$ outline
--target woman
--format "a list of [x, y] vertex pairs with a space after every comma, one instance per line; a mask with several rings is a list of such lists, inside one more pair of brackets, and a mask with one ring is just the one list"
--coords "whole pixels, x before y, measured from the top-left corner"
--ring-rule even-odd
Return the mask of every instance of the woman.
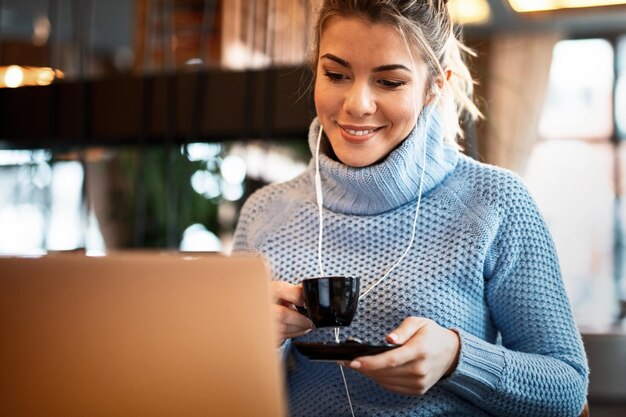
[[[428, 416], [451, 415], [476, 416], [578, 416], [584, 405], [588, 372], [585, 355], [564, 288], [554, 247], [545, 224], [528, 192], [516, 176], [504, 170], [476, 162], [461, 154], [456, 143], [461, 112], [479, 115], [471, 100], [472, 80], [461, 58], [462, 45], [456, 38], [444, 0], [326, 0], [321, 6], [311, 62], [315, 77], [315, 103], [317, 115], [310, 128], [309, 141], [314, 157], [306, 173], [287, 183], [269, 185], [251, 196], [243, 208], [235, 237], [235, 250], [262, 253], [273, 267], [276, 318], [280, 331], [279, 342], [289, 355], [288, 385], [291, 416]], [[311, 333], [311, 322], [294, 308], [302, 304], [301, 279], [324, 274], [360, 276], [362, 289], [357, 316], [344, 332], [373, 343], [385, 342], [402, 345], [394, 350], [341, 364], [311, 362], [291, 347], [290, 340], [310, 341], [333, 340], [332, 330], [318, 329]]]

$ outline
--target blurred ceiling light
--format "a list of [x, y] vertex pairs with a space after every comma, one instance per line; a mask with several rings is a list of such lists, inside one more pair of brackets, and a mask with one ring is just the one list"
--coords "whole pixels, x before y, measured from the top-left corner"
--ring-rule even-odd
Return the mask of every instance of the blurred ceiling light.
[[24, 72], [21, 67], [14, 65], [7, 67], [3, 77], [5, 85], [10, 88], [14, 88], [19, 87], [22, 83], [24, 79]]
[[542, 11], [577, 8], [585, 8], [603, 6], [626, 5], [626, 0], [509, 0], [510, 5], [515, 11], [520, 13]]
[[49, 20], [47, 16], [40, 16], [35, 19], [33, 24], [33, 28], [32, 43], [36, 46], [41, 46], [45, 45], [48, 41], [50, 34], [51, 29], [51, 25]]
[[62, 71], [53, 69], [48, 67], [26, 67], [15, 65], [9, 66], [0, 66], [0, 88], [15, 88], [25, 86], [43, 86], [51, 84], [56, 79], [61, 79], [65, 76]]
[[249, 68], [260, 68], [267, 67], [271, 63], [268, 55], [259, 51], [253, 49], [240, 41], [236, 41], [226, 45], [222, 65], [227, 68], [238, 70]]
[[199, 58], [194, 58], [190, 59], [185, 62], [185, 65], [191, 66], [195, 65], [199, 65], [203, 64], [203, 60]]
[[484, 24], [490, 21], [491, 17], [491, 11], [487, 0], [450, 0], [448, 3], [448, 9], [455, 23], [462, 25], [477, 25]]

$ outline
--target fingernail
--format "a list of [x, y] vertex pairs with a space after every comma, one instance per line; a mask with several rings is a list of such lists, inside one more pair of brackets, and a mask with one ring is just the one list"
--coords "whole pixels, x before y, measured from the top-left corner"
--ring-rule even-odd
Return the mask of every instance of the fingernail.
[[310, 329], [306, 330], [303, 334], [304, 335], [308, 334], [314, 329]]
[[391, 342], [396, 343], [398, 342], [398, 338], [397, 334], [393, 333], [390, 333], [388, 336], [388, 338]]
[[355, 369], [359, 369], [361, 367], [361, 363], [358, 361], [352, 361], [349, 363], [349, 367]]

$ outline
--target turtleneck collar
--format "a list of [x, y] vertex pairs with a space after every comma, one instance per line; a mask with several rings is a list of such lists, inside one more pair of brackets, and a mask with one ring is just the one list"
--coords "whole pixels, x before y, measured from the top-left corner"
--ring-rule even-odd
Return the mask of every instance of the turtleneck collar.
[[[422, 189], [422, 194], [426, 193], [442, 181], [456, 166], [459, 152], [453, 145], [444, 143], [440, 116], [437, 109], [430, 109], [426, 107], [422, 112], [415, 127], [406, 139], [384, 159], [380, 162], [366, 167], [355, 168], [334, 160], [327, 156], [323, 150], [319, 158], [324, 206], [333, 211], [347, 214], [372, 215], [383, 213], [415, 200], [418, 196], [424, 158], [424, 144], [426, 144], [426, 166]], [[309, 135], [309, 144], [312, 154], [315, 155], [320, 124], [317, 118], [311, 124]], [[308, 170], [314, 185], [315, 157], [312, 157]]]

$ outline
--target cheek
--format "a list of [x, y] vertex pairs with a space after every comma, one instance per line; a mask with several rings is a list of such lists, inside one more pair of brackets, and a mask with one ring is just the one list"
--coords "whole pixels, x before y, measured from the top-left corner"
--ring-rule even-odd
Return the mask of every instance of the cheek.
[[316, 83], [314, 94], [314, 101], [317, 114], [320, 118], [328, 117], [330, 113], [334, 110], [334, 101], [333, 96], [329, 90], [320, 85]]
[[320, 90], [320, 89], [316, 83], [314, 91], [314, 103], [316, 110], [318, 116], [321, 116], [321, 113], [324, 106], [323, 99], [323, 95]]
[[411, 98], [406, 98], [401, 100], [395, 100], [388, 103], [387, 110], [387, 114], [393, 121], [396, 126], [404, 128], [409, 124], [411, 129], [416, 122], [422, 105], [421, 100], [417, 101]]

